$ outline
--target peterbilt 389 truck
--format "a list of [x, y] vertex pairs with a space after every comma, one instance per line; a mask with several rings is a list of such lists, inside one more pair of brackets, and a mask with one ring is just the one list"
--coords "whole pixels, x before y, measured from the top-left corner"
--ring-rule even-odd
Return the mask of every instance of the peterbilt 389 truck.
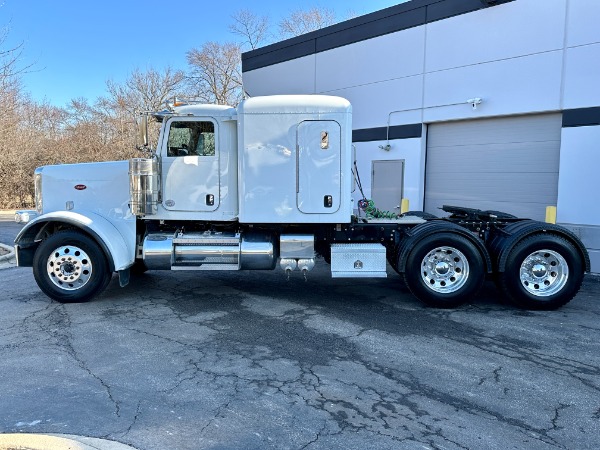
[[[447, 217], [440, 218], [420, 212], [387, 215], [365, 214], [363, 198], [358, 209], [353, 198], [355, 172], [350, 102], [342, 98], [316, 95], [255, 97], [243, 101], [237, 108], [215, 105], [173, 105], [165, 111], [140, 115], [140, 129], [148, 153], [128, 161], [38, 167], [34, 175], [37, 216], [26, 224], [14, 242], [19, 266], [31, 266], [37, 283], [45, 294], [60, 302], [87, 302], [105, 289], [116, 271], [121, 286], [127, 285], [131, 275], [147, 270], [272, 270], [278, 267], [284, 272], [308, 272], [318, 263], [330, 265], [332, 278], [387, 277], [389, 266], [403, 278], [411, 292], [428, 306], [454, 307], [473, 298], [487, 278], [493, 278], [507, 297], [520, 307], [535, 309], [555, 309], [569, 302], [577, 293], [590, 263], [586, 250], [576, 235], [557, 225], [519, 218], [500, 212], [445, 206]], [[148, 119], [162, 122], [156, 148], [148, 148]]]

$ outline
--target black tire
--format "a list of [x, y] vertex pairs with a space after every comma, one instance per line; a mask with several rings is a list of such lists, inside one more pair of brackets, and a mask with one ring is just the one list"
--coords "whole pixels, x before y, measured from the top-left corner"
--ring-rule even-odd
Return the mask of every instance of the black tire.
[[475, 296], [482, 286], [485, 279], [484, 261], [477, 247], [465, 237], [449, 232], [441, 232], [424, 238], [415, 245], [408, 255], [404, 275], [405, 282], [412, 293], [420, 300], [429, 306], [440, 308], [451, 308], [456, 307], [468, 301]]
[[566, 239], [557, 235], [546, 235], [538, 234], [526, 238], [520, 242], [511, 250], [506, 262], [505, 272], [498, 274], [498, 283], [502, 291], [512, 303], [522, 308], [536, 310], [553, 310], [565, 305], [577, 294], [582, 284], [585, 271], [585, 266], [581, 256], [574, 245]]
[[45, 240], [40, 244], [35, 253], [33, 263], [33, 273], [36, 281], [41, 290], [49, 297], [61, 303], [68, 303], [85, 302], [100, 294], [108, 285], [112, 277], [105, 254], [94, 240], [82, 232], [74, 230], [68, 230], [56, 233]]

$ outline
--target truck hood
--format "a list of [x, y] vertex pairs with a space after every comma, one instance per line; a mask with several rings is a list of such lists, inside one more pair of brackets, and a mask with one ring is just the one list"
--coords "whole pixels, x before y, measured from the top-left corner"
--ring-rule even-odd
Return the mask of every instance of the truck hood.
[[82, 211], [80, 210], [92, 211], [107, 217], [124, 218], [130, 215], [129, 205], [128, 161], [104, 162], [72, 164], [45, 166], [41, 168], [43, 213], [64, 210]]

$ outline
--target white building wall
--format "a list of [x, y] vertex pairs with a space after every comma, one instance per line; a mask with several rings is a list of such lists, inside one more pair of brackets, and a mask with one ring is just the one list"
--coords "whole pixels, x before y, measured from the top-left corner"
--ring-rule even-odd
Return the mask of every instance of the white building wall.
[[[417, 27], [363, 41], [347, 46], [340, 47], [317, 54], [316, 64], [318, 69], [316, 87], [319, 92], [328, 92], [340, 89], [361, 86], [409, 77], [423, 73], [425, 42], [425, 26]], [[339, 65], [343, 60], [343, 66]]]
[[[393, 148], [389, 151], [384, 151], [379, 148], [380, 145], [385, 145], [385, 141], [362, 142], [355, 144], [357, 165], [359, 166], [359, 173], [364, 194], [366, 198], [372, 198], [371, 191], [372, 181], [372, 162], [375, 160], [381, 161], [394, 160], [404, 160], [405, 165], [404, 176], [404, 198], [408, 199], [412, 210], [423, 210], [424, 188], [424, 181], [420, 170], [414, 170], [414, 168], [424, 168], [425, 160], [425, 153], [423, 148], [424, 140], [419, 138], [413, 139], [405, 139], [393, 141]], [[358, 200], [363, 198], [357, 188], [353, 194], [355, 205]], [[406, 170], [407, 167], [413, 168], [413, 170]], [[377, 155], [376, 159], [373, 155]]]
[[600, 42], [580, 46], [567, 48], [566, 52], [564, 74], [564, 109], [570, 109], [586, 107], [591, 107], [600, 105], [600, 88], [599, 84], [600, 68]]
[[244, 89], [252, 96], [274, 95], [283, 94], [287, 95], [300, 94], [315, 94], [315, 65], [316, 55], [310, 55], [304, 57], [295, 59], [271, 66], [254, 70], [243, 74]]

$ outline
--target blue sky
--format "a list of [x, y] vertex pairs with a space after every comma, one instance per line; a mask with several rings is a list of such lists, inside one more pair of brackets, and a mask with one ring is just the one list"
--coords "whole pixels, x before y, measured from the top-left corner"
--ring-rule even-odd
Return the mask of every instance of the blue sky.
[[29, 72], [23, 76], [23, 88], [36, 100], [64, 107], [72, 98], [85, 97], [92, 101], [106, 92], [106, 80], [122, 83], [135, 68], [145, 69], [151, 67], [158, 69], [168, 66], [186, 69], [185, 52], [210, 40], [222, 42], [237, 40], [228, 30], [232, 13], [245, 8], [259, 14], [270, 15], [273, 31], [278, 21], [297, 9], [315, 6], [333, 9], [338, 17], [347, 17], [351, 14], [362, 15], [400, 3], [404, 0], [325, 0], [315, 3], [298, 0], [264, 0], [253, 2], [234, 0], [212, 2], [199, 0], [180, 0], [176, 2], [151, 0], [0, 0], [0, 29], [8, 30], [8, 37], [3, 47], [23, 43], [22, 65], [34, 64]]

